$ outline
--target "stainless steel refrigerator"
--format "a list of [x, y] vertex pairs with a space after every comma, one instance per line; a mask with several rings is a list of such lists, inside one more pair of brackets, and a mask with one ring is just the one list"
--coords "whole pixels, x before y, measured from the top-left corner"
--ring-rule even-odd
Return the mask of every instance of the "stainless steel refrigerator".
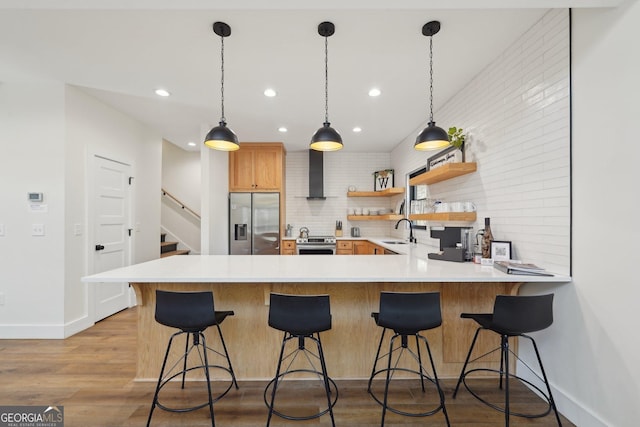
[[236, 255], [258, 255], [279, 254], [280, 230], [280, 206], [279, 193], [229, 193], [229, 254]]

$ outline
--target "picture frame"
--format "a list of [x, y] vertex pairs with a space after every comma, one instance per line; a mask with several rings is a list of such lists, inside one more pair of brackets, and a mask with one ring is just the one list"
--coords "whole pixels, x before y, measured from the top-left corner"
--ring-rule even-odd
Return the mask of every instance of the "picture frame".
[[512, 254], [511, 245], [511, 241], [491, 241], [491, 257], [494, 261], [507, 261], [511, 259]]
[[436, 154], [428, 158], [426, 167], [427, 171], [432, 170], [445, 164], [450, 163], [461, 163], [465, 161], [464, 150], [458, 149], [457, 147], [451, 146], [442, 150]]
[[373, 173], [374, 177], [374, 191], [381, 191], [390, 188], [394, 187], [394, 169], [386, 169], [384, 170], [376, 171]]

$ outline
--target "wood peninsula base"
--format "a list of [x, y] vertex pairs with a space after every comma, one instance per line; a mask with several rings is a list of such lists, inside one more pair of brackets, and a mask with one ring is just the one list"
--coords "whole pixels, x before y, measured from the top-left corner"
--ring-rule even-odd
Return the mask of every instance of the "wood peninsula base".
[[[435, 282], [370, 283], [306, 283], [132, 283], [138, 299], [138, 352], [136, 381], [156, 381], [168, 339], [175, 330], [158, 324], [154, 319], [156, 289], [175, 291], [213, 291], [216, 310], [234, 310], [235, 315], [226, 319], [222, 325], [224, 336], [238, 380], [269, 380], [274, 374], [283, 334], [267, 325], [270, 292], [293, 294], [329, 294], [331, 303], [332, 329], [321, 334], [329, 375], [335, 379], [368, 379], [377, 347], [381, 330], [372, 319], [371, 312], [378, 311], [380, 291], [417, 292], [440, 292], [443, 321], [442, 326], [425, 333], [430, 343], [439, 377], [457, 379], [477, 325], [474, 321], [460, 319], [460, 312], [491, 312], [496, 294], [515, 295], [521, 283], [491, 282], [447, 283]], [[480, 335], [477, 347], [478, 355], [491, 350], [499, 344], [497, 336], [488, 333]], [[218, 343], [216, 328], [209, 328], [206, 332], [208, 343]], [[493, 360], [482, 367], [499, 368], [499, 351]]]

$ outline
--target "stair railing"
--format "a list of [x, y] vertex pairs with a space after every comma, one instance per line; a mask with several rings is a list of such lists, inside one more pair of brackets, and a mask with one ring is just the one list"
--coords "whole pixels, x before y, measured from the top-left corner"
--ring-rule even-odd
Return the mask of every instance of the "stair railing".
[[192, 209], [188, 207], [173, 195], [165, 190], [161, 189], [162, 196], [168, 198], [179, 206], [185, 211], [187, 212], [199, 220], [201, 220], [201, 216], [193, 210]]

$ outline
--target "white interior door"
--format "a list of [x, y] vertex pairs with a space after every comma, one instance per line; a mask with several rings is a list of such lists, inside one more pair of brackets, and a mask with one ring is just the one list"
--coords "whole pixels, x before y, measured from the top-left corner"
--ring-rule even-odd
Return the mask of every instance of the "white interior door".
[[[130, 238], [129, 233], [130, 223], [130, 166], [125, 164], [96, 156], [94, 164], [94, 181], [95, 185], [93, 210], [94, 214], [94, 254], [93, 258], [94, 273], [97, 273], [130, 265]], [[94, 321], [98, 321], [128, 307], [130, 299], [130, 292], [128, 283], [107, 283], [96, 285], [94, 292]]]

